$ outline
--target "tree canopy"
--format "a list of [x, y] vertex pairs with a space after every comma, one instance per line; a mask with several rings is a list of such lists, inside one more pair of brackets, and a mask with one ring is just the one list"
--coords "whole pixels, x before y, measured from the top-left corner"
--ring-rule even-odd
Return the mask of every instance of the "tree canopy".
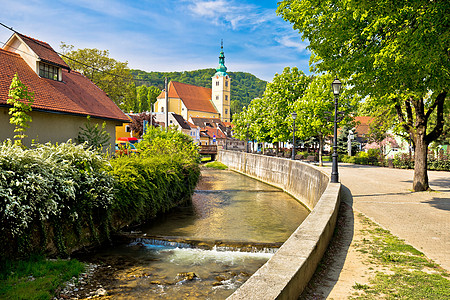
[[[373, 97], [378, 108], [395, 108], [399, 124], [415, 143], [415, 171], [413, 183], [413, 190], [418, 191], [428, 189], [427, 164], [427, 145], [438, 138], [442, 133], [444, 125], [444, 102], [448, 100], [447, 96], [450, 83], [450, 30], [450, 2], [442, 0], [391, 1], [393, 0], [369, 1], [346, 0], [342, 1], [326, 0], [284, 0], [279, 3], [277, 11], [283, 18], [291, 23], [310, 43], [309, 48], [312, 54], [310, 63], [312, 70], [320, 72], [331, 72], [346, 80], [354, 94]], [[434, 113], [436, 119], [434, 128], [427, 128]]]
[[127, 96], [132, 88], [132, 76], [127, 64], [127, 62], [121, 62], [109, 57], [109, 50], [103, 50], [93, 49], [87, 48], [74, 50], [74, 46], [63, 43], [60, 46], [64, 54], [63, 58], [70, 68], [81, 73], [87, 77], [106, 93], [122, 110], [127, 106]]

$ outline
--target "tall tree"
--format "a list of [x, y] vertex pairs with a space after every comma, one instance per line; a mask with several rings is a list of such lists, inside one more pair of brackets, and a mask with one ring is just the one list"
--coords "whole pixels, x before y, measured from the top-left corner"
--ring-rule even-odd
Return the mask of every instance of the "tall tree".
[[145, 112], [149, 110], [148, 93], [147, 87], [144, 85], [142, 85], [137, 88], [137, 97], [139, 105], [139, 112]]
[[243, 111], [235, 116], [233, 122], [235, 125], [234, 132], [241, 138], [247, 137], [247, 130], [251, 139], [257, 139], [257, 141], [274, 143], [283, 142], [289, 142], [292, 138], [292, 119], [291, 114], [294, 110], [293, 104], [302, 96], [311, 79], [296, 68], [285, 67], [282, 74], [276, 74], [272, 82], [267, 84], [263, 97], [254, 99], [247, 108], [244, 107]]
[[63, 43], [60, 46], [64, 54], [63, 58], [70, 68], [81, 73], [87, 77], [106, 93], [120, 108], [125, 110], [127, 105], [126, 102], [126, 96], [132, 86], [130, 84], [132, 81], [132, 77], [131, 72], [127, 65], [127, 62], [121, 62], [109, 57], [109, 51], [105, 50], [91, 49], [87, 48], [74, 50], [74, 46]]
[[[300, 31], [303, 38], [310, 42], [309, 48], [312, 53], [311, 62], [313, 70], [334, 72], [343, 78], [348, 78], [348, 83], [355, 93], [359, 93], [364, 96], [370, 95], [379, 100], [378, 107], [393, 106], [401, 125], [413, 141], [415, 149], [415, 166], [413, 184], [413, 191], [423, 191], [429, 188], [427, 172], [427, 151], [429, 143], [435, 140], [442, 134], [444, 123], [444, 102], [448, 100], [448, 90], [450, 86], [450, 17], [450, 2], [443, 0], [394, 1], [390, 0], [370, 1], [346, 0], [342, 1], [328, 0], [284, 0], [279, 2], [277, 12], [286, 20], [292, 23], [294, 28]], [[429, 121], [434, 113], [436, 120], [434, 128], [429, 128]]]
[[161, 90], [154, 86], [149, 86], [147, 90], [148, 90], [147, 98], [151, 109], [151, 112], [153, 112], [153, 105], [156, 103], [157, 99], [157, 98], [161, 92]]
[[265, 121], [270, 131], [272, 142], [284, 142], [292, 140], [292, 123], [293, 123], [291, 114], [294, 110], [293, 105], [296, 101], [302, 97], [311, 79], [295, 67], [292, 68], [286, 67], [281, 74], [276, 74], [272, 82], [268, 83], [263, 96], [263, 100], [262, 104], [268, 108], [268, 114]]
[[[334, 125], [332, 112], [334, 111], [334, 102], [330, 84], [333, 80], [332, 74], [322, 74], [324, 75], [315, 76], [310, 83], [305, 91], [304, 95], [294, 103], [294, 108], [297, 113], [296, 128], [296, 136], [303, 140], [306, 140], [312, 137], [317, 137], [319, 144], [319, 165], [322, 166], [322, 152], [325, 138], [333, 134]], [[340, 125], [350, 125], [352, 120], [351, 115], [355, 107], [354, 101], [347, 95], [343, 94], [339, 99], [339, 111], [343, 112], [344, 119], [340, 120]]]
[[12, 106], [9, 110], [9, 114], [11, 115], [10, 122], [11, 124], [15, 125], [14, 133], [18, 133], [14, 137], [16, 143], [22, 144], [22, 140], [26, 137], [25, 133], [26, 129], [30, 127], [29, 122], [33, 121], [29, 114], [27, 113], [31, 112], [34, 101], [34, 93], [28, 91], [28, 87], [20, 81], [17, 72], [13, 78], [10, 87], [8, 95], [7, 103]]

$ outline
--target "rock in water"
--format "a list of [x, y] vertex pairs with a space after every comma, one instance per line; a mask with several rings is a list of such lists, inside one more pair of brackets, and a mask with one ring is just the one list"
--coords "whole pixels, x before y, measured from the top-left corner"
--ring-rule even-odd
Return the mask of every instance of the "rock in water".
[[195, 279], [199, 277], [193, 272], [182, 272], [177, 274], [177, 278], [183, 280], [190, 281]]

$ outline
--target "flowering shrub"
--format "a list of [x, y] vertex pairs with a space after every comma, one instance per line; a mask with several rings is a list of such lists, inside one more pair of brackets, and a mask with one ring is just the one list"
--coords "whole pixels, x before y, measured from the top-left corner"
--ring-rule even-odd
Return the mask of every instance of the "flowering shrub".
[[[113, 201], [114, 193], [114, 182], [112, 176], [107, 173], [108, 159], [89, 149], [84, 149], [82, 145], [76, 145], [70, 142], [57, 145], [46, 144], [42, 145], [35, 145], [31, 148], [25, 150], [9, 141], [0, 144], [0, 242], [7, 241], [11, 251], [25, 251], [19, 243], [30, 244], [26, 247], [32, 247], [30, 239], [34, 237], [36, 228], [41, 228], [40, 239], [46, 240], [49, 232], [53, 232], [53, 242], [61, 254], [65, 252], [65, 242], [61, 232], [67, 227], [71, 227], [74, 223], [79, 229], [87, 223], [95, 234], [94, 224], [106, 224], [107, 211]], [[40, 244], [46, 244], [45, 240]]]
[[140, 223], [183, 202], [192, 194], [200, 175], [198, 150], [192, 141], [181, 133], [157, 131], [145, 138], [145, 142], [140, 146], [141, 154], [132, 156], [122, 156], [111, 160], [91, 148], [69, 142], [58, 145], [44, 144], [25, 149], [8, 141], [0, 144], [0, 242], [3, 246], [0, 250], [0, 257], [4, 257], [56, 249], [61, 254], [66, 254], [66, 247], [73, 248], [108, 239], [111, 225], [115, 225], [116, 229], [132, 223]]

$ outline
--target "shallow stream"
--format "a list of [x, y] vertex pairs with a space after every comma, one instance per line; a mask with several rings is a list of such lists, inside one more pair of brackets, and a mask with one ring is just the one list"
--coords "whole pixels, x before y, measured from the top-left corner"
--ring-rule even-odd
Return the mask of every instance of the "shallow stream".
[[96, 263], [102, 262], [102, 271], [110, 277], [107, 283], [99, 281], [98, 285], [105, 289], [113, 299], [225, 299], [272, 256], [278, 246], [285, 241], [306, 217], [308, 213], [307, 209], [290, 196], [278, 189], [245, 176], [231, 171], [214, 170], [204, 169], [202, 173], [202, 178], [192, 199], [192, 205], [177, 209], [157, 219], [139, 229], [140, 238], [129, 244], [101, 251], [89, 260]]

